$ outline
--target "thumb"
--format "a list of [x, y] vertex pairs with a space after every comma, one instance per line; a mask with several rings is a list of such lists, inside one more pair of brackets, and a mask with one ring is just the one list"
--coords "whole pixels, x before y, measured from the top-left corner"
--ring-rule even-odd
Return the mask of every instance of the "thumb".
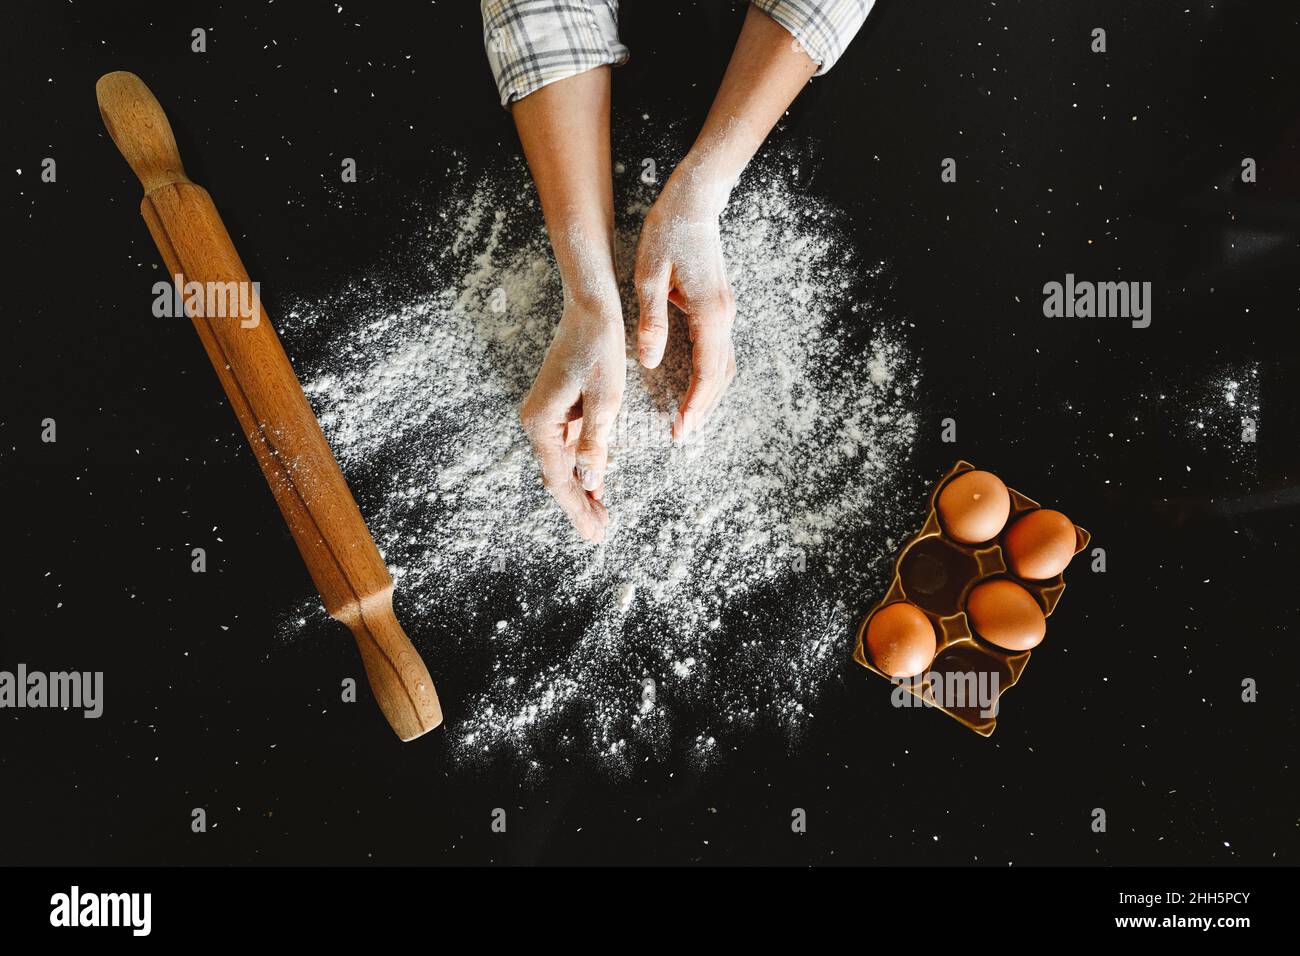
[[575, 466], [580, 483], [586, 491], [597, 492], [603, 485], [607, 468], [609, 439], [621, 405], [621, 395], [612, 388], [596, 388], [585, 391], [582, 398], [583, 422], [575, 452]]
[[660, 364], [665, 350], [668, 331], [667, 307], [669, 292], [670, 268], [669, 263], [663, 263], [645, 277], [638, 276], [637, 285], [640, 317], [638, 327], [638, 354], [641, 364], [648, 369], [654, 369]]

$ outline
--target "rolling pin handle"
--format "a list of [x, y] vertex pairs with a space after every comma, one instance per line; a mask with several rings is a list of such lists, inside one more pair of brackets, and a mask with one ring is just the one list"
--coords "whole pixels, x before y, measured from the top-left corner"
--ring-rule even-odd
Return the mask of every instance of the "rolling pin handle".
[[364, 600], [332, 611], [331, 616], [347, 625], [355, 638], [376, 703], [401, 741], [410, 741], [439, 726], [444, 718], [433, 681], [422, 659], [397, 620], [392, 609], [391, 587], [387, 590]]
[[137, 75], [124, 71], [115, 71], [104, 75], [96, 82], [96, 95], [101, 116], [111, 138], [141, 182], [146, 193], [171, 183], [190, 182], [182, 163], [172, 129], [163, 110], [150, 90]]

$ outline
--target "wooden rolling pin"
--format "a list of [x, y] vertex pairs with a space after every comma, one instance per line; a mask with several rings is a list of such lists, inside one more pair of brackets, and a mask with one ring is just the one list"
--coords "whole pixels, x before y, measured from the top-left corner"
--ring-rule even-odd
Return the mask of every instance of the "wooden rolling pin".
[[[250, 290], [253, 316], [207, 317], [190, 308], [192, 321], [286, 520], [329, 614], [352, 629], [378, 705], [401, 740], [411, 740], [438, 726], [443, 718], [434, 684], [422, 660], [397, 621], [392, 608], [393, 583], [268, 317]], [[249, 278], [208, 193], [186, 177], [169, 122], [154, 96], [137, 75], [115, 71], [100, 78], [95, 87], [101, 114], [110, 136], [144, 186], [142, 214], [171, 275], [186, 283], [249, 283]]]

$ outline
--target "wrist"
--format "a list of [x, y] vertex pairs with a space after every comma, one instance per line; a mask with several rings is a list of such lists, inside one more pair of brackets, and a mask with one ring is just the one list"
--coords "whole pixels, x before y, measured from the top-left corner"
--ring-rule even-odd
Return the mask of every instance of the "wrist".
[[592, 329], [614, 329], [623, 330], [624, 320], [621, 301], [616, 291], [611, 295], [602, 290], [595, 292], [564, 282], [564, 312], [562, 318], [567, 318], [581, 327]]
[[715, 219], [720, 217], [726, 206], [744, 165], [731, 162], [716, 148], [700, 147], [697, 143], [674, 170], [665, 187], [665, 191], [678, 196], [686, 207], [700, 210]]
[[621, 313], [615, 264], [612, 225], [593, 220], [574, 219], [566, 223], [553, 223], [551, 229], [552, 245], [562, 282], [566, 306], [572, 304], [588, 314]]
[[690, 149], [682, 164], [694, 178], [707, 185], [717, 194], [723, 196], [722, 205], [764, 139], [747, 119], [734, 115], [723, 119], [710, 118]]

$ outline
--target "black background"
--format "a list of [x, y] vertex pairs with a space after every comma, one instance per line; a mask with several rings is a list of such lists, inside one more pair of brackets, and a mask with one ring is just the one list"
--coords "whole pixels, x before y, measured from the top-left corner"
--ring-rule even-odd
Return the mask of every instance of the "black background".
[[[474, 4], [267, 4], [6, 3], [0, 32], [6, 76], [7, 298], [0, 474], [8, 507], [0, 668], [104, 670], [106, 715], [0, 710], [0, 863], [684, 862], [1038, 864], [1294, 863], [1296, 858], [1296, 378], [1298, 18], [1292, 3], [882, 2], [840, 63], [803, 94], [773, 139], [813, 157], [805, 188], [848, 211], [862, 253], [891, 263], [880, 296], [906, 323], [925, 378], [921, 435], [910, 462], [919, 522], [925, 489], [959, 456], [996, 471], [1014, 487], [1068, 510], [1108, 553], [1105, 575], [1077, 562], [1048, 642], [1005, 703], [997, 734], [985, 741], [937, 713], [892, 709], [887, 686], [847, 661], [804, 741], [756, 733], [709, 772], [670, 761], [623, 780], [571, 763], [527, 782], [508, 764], [470, 771], [448, 762], [444, 731], [401, 746], [369, 703], [338, 704], [338, 679], [362, 674], [352, 641], [340, 626], [294, 644], [274, 640], [277, 620], [312, 587], [190, 326], [150, 316], [157, 255], [138, 214], [139, 186], [105, 135], [94, 104], [94, 79], [113, 68], [139, 72], [170, 114], [190, 176], [210, 190], [271, 310], [363, 272], [419, 226], [416, 207], [436, 202], [449, 155], [490, 173], [519, 153], [509, 116], [497, 105]], [[614, 74], [616, 135], [644, 113], [673, 120], [684, 150], [727, 63], [742, 5], [629, 1], [621, 25], [634, 59]], [[1154, 323], [1043, 319], [1041, 285], [1066, 275], [1153, 282]], [[1241, 366], [1260, 371], [1259, 442], [1245, 448], [1232, 428], [1195, 434], [1199, 382]], [[413, 635], [435, 674], [450, 724], [479, 680], [427, 633]], [[359, 158], [361, 182], [337, 181], [342, 156]], [[209, 574], [189, 573], [193, 546], [208, 549]], [[1243, 156], [1258, 159], [1259, 183], [1239, 183]], [[959, 183], [940, 183], [939, 161], [958, 158]], [[494, 807], [510, 811], [508, 834], [489, 832]], [[957, 419], [958, 443], [940, 442], [939, 419]], [[206, 807], [210, 831], [191, 833], [191, 808]], [[808, 810], [808, 834], [790, 833], [793, 807]], [[1088, 51], [1095, 26], [1108, 29], [1108, 53]], [[193, 27], [208, 29], [208, 53], [189, 51]], [[57, 158], [57, 183], [40, 183], [40, 161]], [[1259, 681], [1259, 702], [1240, 702], [1244, 677]], [[1092, 808], [1107, 809], [1108, 833], [1090, 831]], [[43, 418], [57, 419], [58, 443], [40, 442]]]

